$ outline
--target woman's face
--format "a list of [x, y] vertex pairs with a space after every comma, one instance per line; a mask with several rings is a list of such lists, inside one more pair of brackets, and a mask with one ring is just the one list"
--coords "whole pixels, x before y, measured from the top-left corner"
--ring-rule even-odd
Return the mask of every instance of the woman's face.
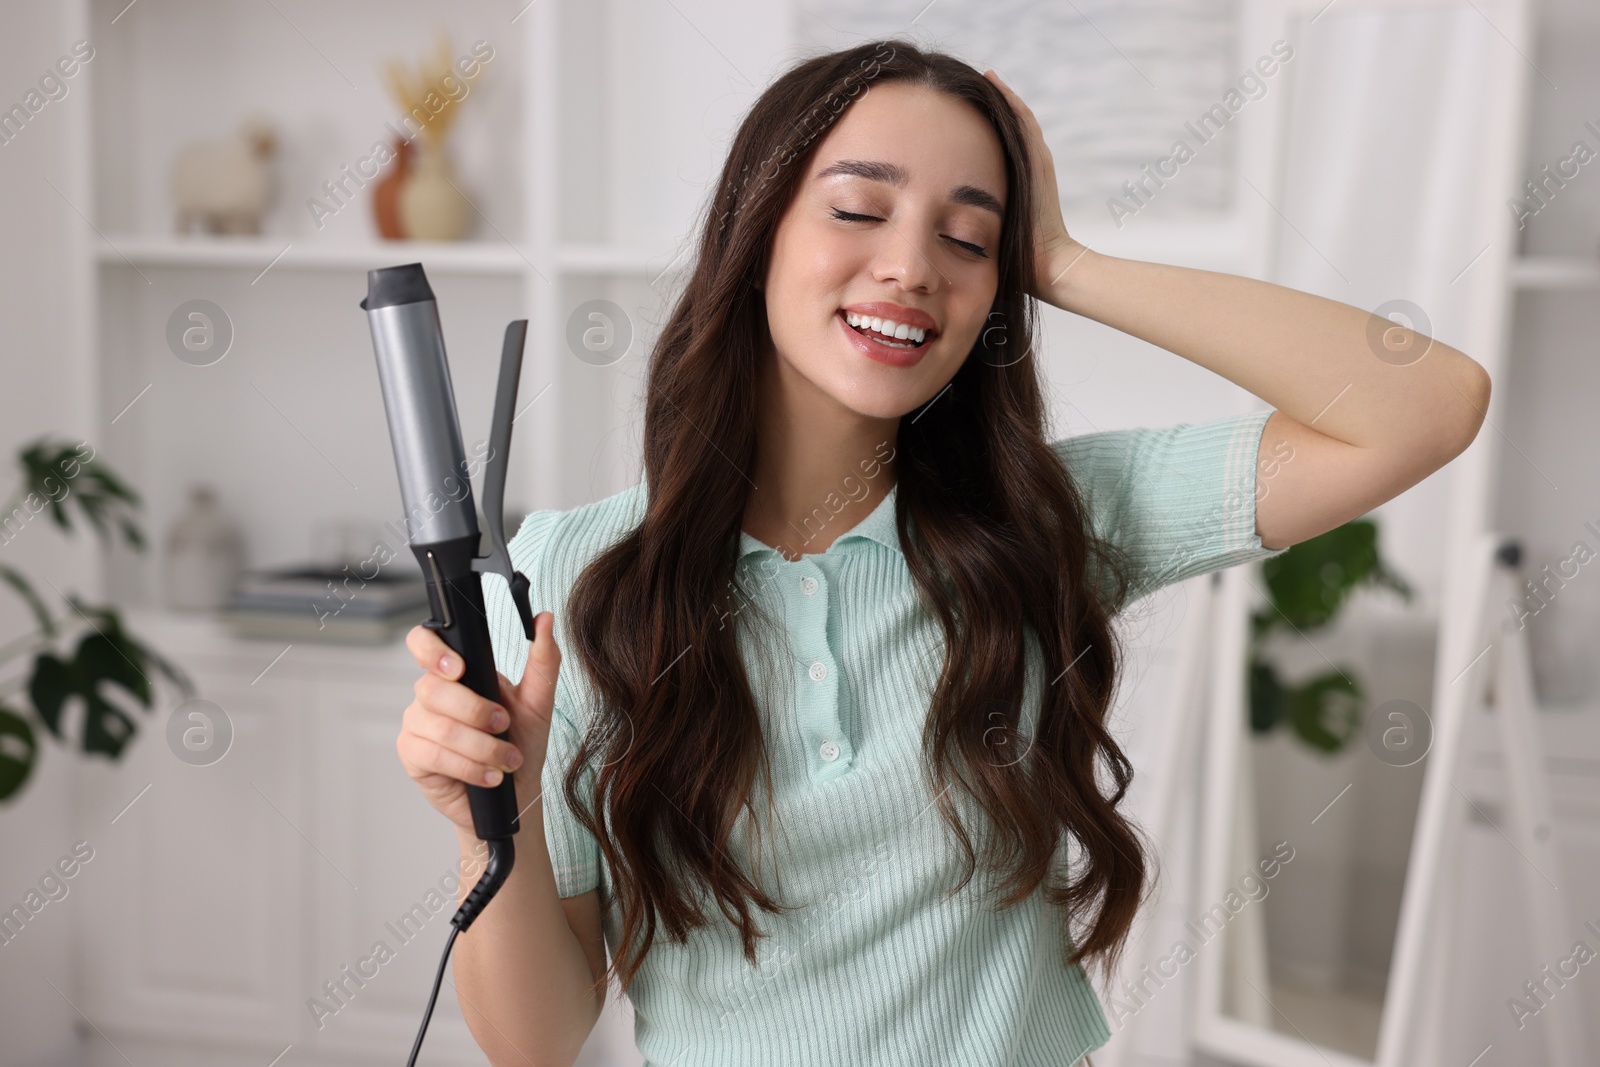
[[[869, 417], [896, 418], [926, 404], [952, 379], [983, 329], [997, 291], [999, 242], [1006, 191], [1006, 170], [999, 138], [975, 108], [950, 96], [901, 81], [871, 86], [854, 100], [818, 147], [805, 178], [776, 228], [764, 288], [767, 317], [783, 378], [798, 376], [843, 407]], [[875, 340], [848, 324], [855, 314], [901, 324], [899, 341]], [[904, 326], [927, 329], [921, 344]]]

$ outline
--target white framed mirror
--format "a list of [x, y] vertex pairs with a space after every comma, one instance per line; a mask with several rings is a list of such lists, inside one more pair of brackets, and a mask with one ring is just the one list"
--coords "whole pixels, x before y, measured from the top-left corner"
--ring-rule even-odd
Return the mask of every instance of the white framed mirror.
[[[1366, 694], [1358, 713], [1369, 727], [1335, 755], [1313, 751], [1289, 733], [1254, 735], [1249, 725], [1250, 614], [1272, 609], [1255, 573], [1229, 572], [1220, 583], [1213, 662], [1234, 668], [1214, 672], [1210, 692], [1199, 869], [1187, 906], [1197, 976], [1193, 1039], [1201, 1051], [1233, 1063], [1277, 1067], [1412, 1067], [1446, 1063], [1441, 991], [1447, 987], [1450, 928], [1437, 920], [1455, 904], [1453, 829], [1476, 803], [1454, 782], [1481, 679], [1488, 590], [1499, 589], [1489, 534], [1493, 458], [1504, 436], [1490, 430], [1451, 466], [1378, 511], [1379, 520], [1436, 549], [1435, 571], [1423, 559], [1401, 569], [1422, 594], [1410, 608], [1379, 592], [1352, 601], [1341, 625], [1281, 649], [1280, 669], [1306, 677], [1334, 670], [1358, 674]], [[1528, 5], [1521, 0], [1318, 2], [1285, 6], [1285, 31], [1297, 52], [1277, 143], [1284, 164], [1270, 280], [1373, 309], [1468, 351], [1502, 383], [1516, 234], [1505, 196], [1518, 187], [1533, 52]], [[1566, 1025], [1548, 1036], [1546, 1062], [1577, 1065], [1580, 1043]], [[1558, 930], [1536, 904], [1527, 940], [1544, 945]]]

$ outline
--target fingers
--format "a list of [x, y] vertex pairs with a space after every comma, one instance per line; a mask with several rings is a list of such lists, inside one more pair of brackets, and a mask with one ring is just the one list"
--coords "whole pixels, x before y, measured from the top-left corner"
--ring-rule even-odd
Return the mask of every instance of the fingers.
[[989, 78], [1000, 90], [1023, 124], [1025, 129], [1031, 133], [1039, 125], [1035, 116], [1024, 100], [992, 70], [985, 71], [985, 77]]
[[459, 684], [426, 673], [416, 683], [417, 698], [405, 711], [402, 736], [410, 735], [416, 771], [442, 773], [475, 784], [488, 784], [489, 771], [514, 771], [523, 758], [516, 746], [493, 735], [508, 725], [507, 711]]
[[[409, 727], [402, 731], [397, 740], [397, 751], [409, 775], [415, 779], [424, 778], [431, 774], [441, 774], [468, 784], [491, 787], [499, 784], [504, 773], [499, 766], [466, 755], [431, 736]], [[437, 715], [423, 715], [419, 722], [454, 722]], [[478, 737], [487, 737], [479, 732]]]
[[514, 689], [500, 675], [502, 703], [487, 700], [457, 680], [463, 672], [462, 658], [447, 646], [437, 633], [422, 625], [407, 633], [406, 645], [423, 672], [414, 685], [416, 700], [406, 709], [404, 726], [397, 744], [403, 762], [414, 779], [437, 773], [469, 784], [492, 786], [523, 764], [523, 753], [513, 744], [496, 736], [511, 726], [510, 708], [531, 707], [546, 726], [550, 720], [561, 656], [553, 635], [554, 615], [547, 611], [538, 615], [522, 682]]
[[517, 687], [518, 696], [548, 718], [553, 707], [561, 657], [553, 632], [554, 616], [546, 610], [535, 617], [535, 636], [530, 646], [524, 673]]
[[510, 722], [506, 709], [482, 697], [461, 683], [449, 681], [431, 673], [424, 673], [413, 686], [417, 701], [430, 711], [448, 716], [464, 726], [490, 733], [497, 733], [505, 729]]
[[405, 643], [420, 668], [450, 680], [457, 680], [461, 675], [465, 667], [460, 656], [448, 647], [435, 631], [419, 624], [407, 633]]
[[477, 765], [471, 770], [474, 784], [484, 779], [484, 771], [492, 768], [511, 772], [522, 763], [521, 753], [515, 746], [481, 730], [466, 725], [450, 716], [436, 713], [419, 715], [410, 728], [417, 736], [434, 742], [442, 748]]
[[990, 69], [984, 72], [985, 77], [988, 77], [1019, 110], [1023, 110], [1026, 106], [1021, 99], [1009, 85], [1005, 83], [997, 71]]

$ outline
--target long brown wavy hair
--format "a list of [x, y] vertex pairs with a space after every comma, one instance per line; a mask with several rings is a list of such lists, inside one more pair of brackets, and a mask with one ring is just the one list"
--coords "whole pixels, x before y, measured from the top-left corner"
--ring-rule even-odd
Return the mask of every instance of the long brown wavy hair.
[[[1125, 556], [1091, 535], [1080, 491], [1047, 441], [1044, 396], [1033, 351], [1034, 198], [1023, 128], [998, 89], [964, 61], [893, 38], [807, 59], [787, 71], [760, 96], [737, 132], [701, 231], [697, 262], [650, 356], [643, 432], [647, 505], [640, 525], [594, 558], [574, 584], [568, 607], [570, 640], [598, 698], [593, 721], [563, 782], [567, 801], [598, 842], [610, 873], [622, 932], [609, 971], [626, 991], [659, 929], [676, 943], [707, 922], [706, 893], [738, 931], [752, 966], [759, 932], [750, 912], [786, 909], [728, 857], [736, 822], [748, 808], [752, 834], [760, 834], [751, 798], [759, 773], [772, 796], [760, 715], [728, 616], [737, 611], [736, 556], [750, 481], [756, 460], [759, 371], [771, 344], [760, 285], [775, 230], [822, 138], [861, 90], [893, 80], [921, 85], [966, 102], [993, 125], [1005, 155], [1007, 187], [995, 305], [1004, 338], [987, 328], [943, 394], [898, 431], [896, 527], [923, 606], [943, 628], [945, 656], [922, 736], [929, 777], [943, 817], [966, 853], [964, 887], [976, 860], [961, 817], [943, 793], [953, 778], [993, 824], [982, 862], [1002, 875], [1003, 907], [1021, 902], [1045, 881], [1048, 902], [1066, 909], [1064, 958], [1113, 968], [1147, 887], [1145, 853], [1138, 830], [1117, 811], [1133, 769], [1105, 725], [1123, 655], [1110, 621], [1130, 588]], [[1037, 640], [1046, 679], [1033, 736], [1018, 736], [1024, 691], [1025, 637]], [[1067, 840], [1079, 854], [1055, 871], [1051, 860]], [[593, 775], [589, 797], [579, 795], [584, 773]], [[1005, 728], [996, 730], [995, 707], [1004, 708]]]

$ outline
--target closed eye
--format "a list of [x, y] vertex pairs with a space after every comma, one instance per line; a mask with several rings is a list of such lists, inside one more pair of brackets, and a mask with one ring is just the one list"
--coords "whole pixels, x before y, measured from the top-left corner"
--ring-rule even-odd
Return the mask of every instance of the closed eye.
[[[832, 217], [844, 221], [885, 221], [879, 217], [845, 211], [837, 208], [832, 208]], [[981, 246], [948, 236], [945, 238], [958, 246], [972, 253], [984, 258], [988, 258], [987, 251]]]

